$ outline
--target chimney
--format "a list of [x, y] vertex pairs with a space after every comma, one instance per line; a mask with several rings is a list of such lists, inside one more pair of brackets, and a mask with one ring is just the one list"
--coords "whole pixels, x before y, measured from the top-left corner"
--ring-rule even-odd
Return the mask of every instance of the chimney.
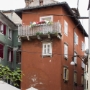
[[29, 7], [29, 2], [30, 4], [29, 0], [25, 0], [26, 6], [25, 5], [26, 8]]

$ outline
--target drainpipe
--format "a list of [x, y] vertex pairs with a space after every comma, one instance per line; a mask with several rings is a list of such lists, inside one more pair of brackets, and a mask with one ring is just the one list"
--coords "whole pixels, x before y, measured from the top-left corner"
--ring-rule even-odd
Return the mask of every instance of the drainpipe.
[[88, 32], [88, 36], [89, 34], [88, 39], [88, 46], [89, 50], [88, 63], [88, 76], [89, 74], [88, 78], [89, 76], [88, 81], [88, 90], [90, 90], [90, 7], [89, 10], [89, 21], [88, 26], [89, 24]]

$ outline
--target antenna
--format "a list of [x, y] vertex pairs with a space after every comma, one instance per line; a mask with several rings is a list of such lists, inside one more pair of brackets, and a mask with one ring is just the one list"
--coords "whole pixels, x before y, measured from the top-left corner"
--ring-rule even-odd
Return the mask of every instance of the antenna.
[[79, 4], [79, 0], [77, 0], [77, 9], [78, 11]]

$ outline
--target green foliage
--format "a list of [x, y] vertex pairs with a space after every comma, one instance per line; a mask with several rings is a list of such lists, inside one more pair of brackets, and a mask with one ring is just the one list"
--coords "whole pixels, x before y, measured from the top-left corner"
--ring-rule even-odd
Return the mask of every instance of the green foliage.
[[12, 82], [14, 86], [18, 86], [18, 83], [16, 82], [21, 81], [21, 72], [20, 68], [16, 68], [18, 69], [11, 71], [13, 70], [9, 70], [11, 69], [7, 66], [4, 66], [0, 64], [0, 77], [2, 80], [5, 79], [10, 79]]

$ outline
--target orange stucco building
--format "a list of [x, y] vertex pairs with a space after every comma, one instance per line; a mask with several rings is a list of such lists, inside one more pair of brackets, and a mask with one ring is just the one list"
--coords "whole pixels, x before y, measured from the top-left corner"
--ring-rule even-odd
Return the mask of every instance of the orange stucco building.
[[[77, 54], [77, 55], [82, 56], [84, 55], [84, 45], [85, 37], [87, 37], [88, 36], [83, 27], [79, 21], [76, 16], [77, 13], [70, 8], [66, 2], [60, 2], [62, 3], [48, 4], [50, 5], [38, 6], [29, 8], [17, 9], [16, 12], [22, 19], [23, 25], [21, 26], [19, 26], [19, 32], [18, 30], [19, 38], [21, 38], [22, 43], [21, 48], [22, 55], [21, 53], [21, 68], [24, 75], [22, 77], [21, 87], [22, 89], [20, 90], [25, 90], [28, 88], [33, 87], [38, 89], [39, 90], [74, 90], [83, 90], [83, 81], [84, 65], [82, 65], [82, 61], [78, 57], [74, 57], [74, 59], [73, 60], [72, 57]], [[74, 60], [75, 64], [74, 66], [70, 65], [70, 61]]]

